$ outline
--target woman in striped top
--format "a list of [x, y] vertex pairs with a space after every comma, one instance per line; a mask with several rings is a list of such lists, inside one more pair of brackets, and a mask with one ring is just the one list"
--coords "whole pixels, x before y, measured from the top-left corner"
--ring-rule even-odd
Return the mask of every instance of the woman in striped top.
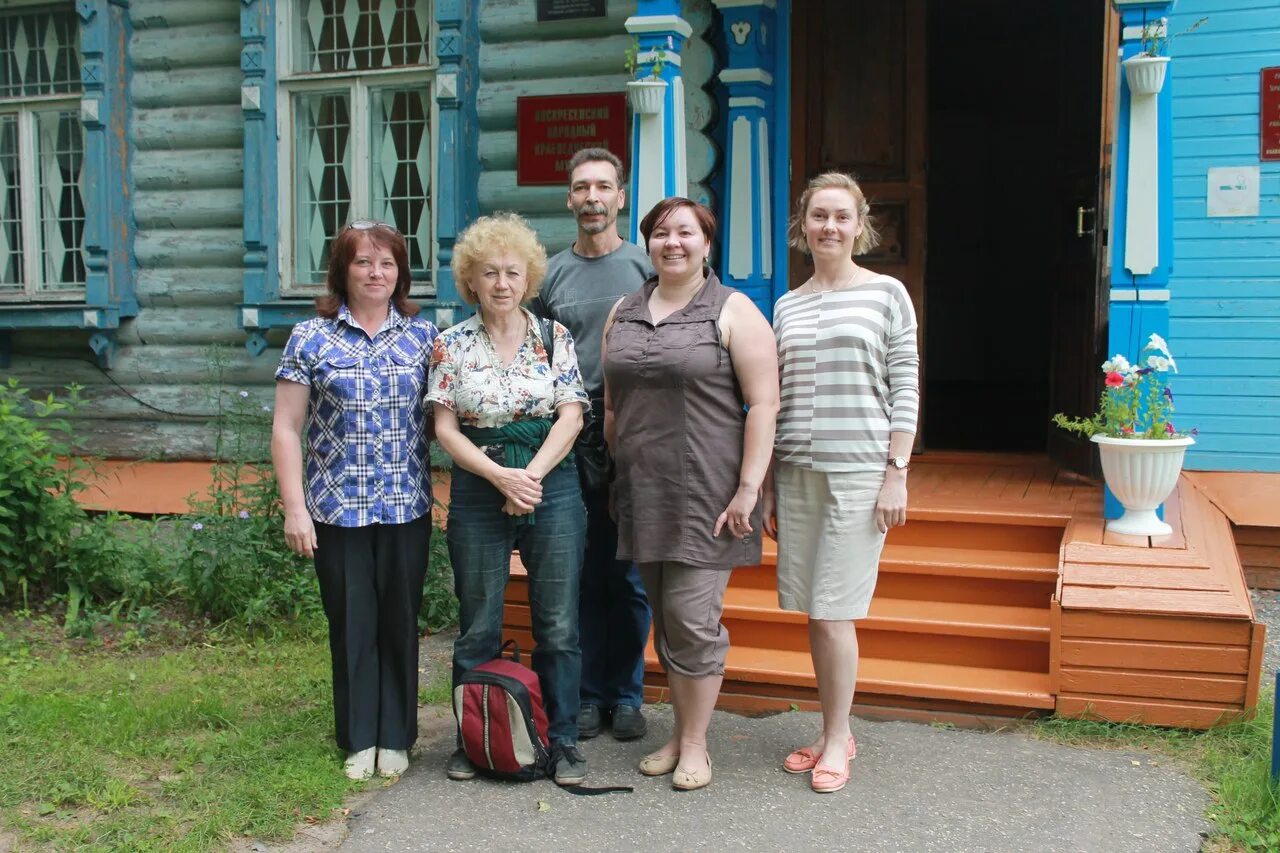
[[781, 370], [781, 410], [778, 418], [773, 466], [764, 493], [765, 528], [779, 539], [778, 578], [780, 607], [808, 614], [811, 651], [823, 714], [823, 731], [812, 743], [789, 754], [783, 764], [788, 773], [811, 772], [811, 787], [818, 792], [840, 791], [848, 781], [848, 762], [857, 752], [848, 722], [858, 667], [858, 646], [854, 620], [867, 616], [886, 531], [906, 521], [908, 463], [915, 433], [919, 399], [916, 318], [903, 283], [860, 266], [853, 260], [879, 243], [864, 194], [851, 176], [833, 171], [812, 179], [800, 199], [789, 232], [793, 246], [813, 256], [814, 276], [776, 302], [774, 320]]

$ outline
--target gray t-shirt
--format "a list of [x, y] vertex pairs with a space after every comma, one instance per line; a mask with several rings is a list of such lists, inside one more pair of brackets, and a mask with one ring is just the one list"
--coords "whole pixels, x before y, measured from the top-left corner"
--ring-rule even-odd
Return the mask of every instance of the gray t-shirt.
[[647, 253], [636, 244], [624, 241], [618, 249], [602, 257], [584, 257], [576, 254], [571, 246], [557, 254], [549, 261], [547, 274], [539, 294], [530, 307], [536, 315], [556, 320], [569, 330], [575, 342], [581, 375], [587, 392], [594, 400], [603, 397], [603, 376], [600, 360], [603, 332], [610, 310], [620, 297], [635, 292], [653, 272]]

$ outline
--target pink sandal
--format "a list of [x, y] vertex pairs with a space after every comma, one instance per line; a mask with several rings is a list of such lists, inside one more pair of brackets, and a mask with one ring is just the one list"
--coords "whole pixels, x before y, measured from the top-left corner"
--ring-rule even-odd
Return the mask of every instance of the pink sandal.
[[[787, 773], [798, 774], [812, 771], [817, 767], [822, 755], [817, 755], [808, 747], [801, 747], [788, 755], [784, 761], [783, 768]], [[851, 734], [848, 743], [848, 759], [852, 760], [856, 755], [856, 742]]]

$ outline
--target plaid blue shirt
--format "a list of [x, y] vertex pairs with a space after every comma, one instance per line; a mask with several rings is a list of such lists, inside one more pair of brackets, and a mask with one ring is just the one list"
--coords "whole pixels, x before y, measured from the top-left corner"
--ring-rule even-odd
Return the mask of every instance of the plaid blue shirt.
[[432, 504], [424, 396], [428, 362], [438, 330], [427, 320], [403, 316], [391, 305], [387, 321], [372, 339], [356, 324], [345, 304], [335, 319], [315, 318], [296, 325], [285, 347], [275, 378], [310, 386], [306, 428], [305, 499], [314, 520], [342, 527], [406, 523], [427, 514]]

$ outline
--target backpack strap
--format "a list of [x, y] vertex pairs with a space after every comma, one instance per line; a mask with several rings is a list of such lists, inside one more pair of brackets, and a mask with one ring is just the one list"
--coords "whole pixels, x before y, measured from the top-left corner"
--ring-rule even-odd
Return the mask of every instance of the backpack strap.
[[588, 787], [580, 785], [573, 786], [561, 786], [560, 790], [579, 796], [593, 796], [614, 793], [630, 793], [634, 791], [633, 786], [614, 786]]
[[547, 356], [549, 369], [553, 369], [554, 361], [555, 342], [554, 335], [554, 321], [548, 318], [538, 318], [542, 340]]

